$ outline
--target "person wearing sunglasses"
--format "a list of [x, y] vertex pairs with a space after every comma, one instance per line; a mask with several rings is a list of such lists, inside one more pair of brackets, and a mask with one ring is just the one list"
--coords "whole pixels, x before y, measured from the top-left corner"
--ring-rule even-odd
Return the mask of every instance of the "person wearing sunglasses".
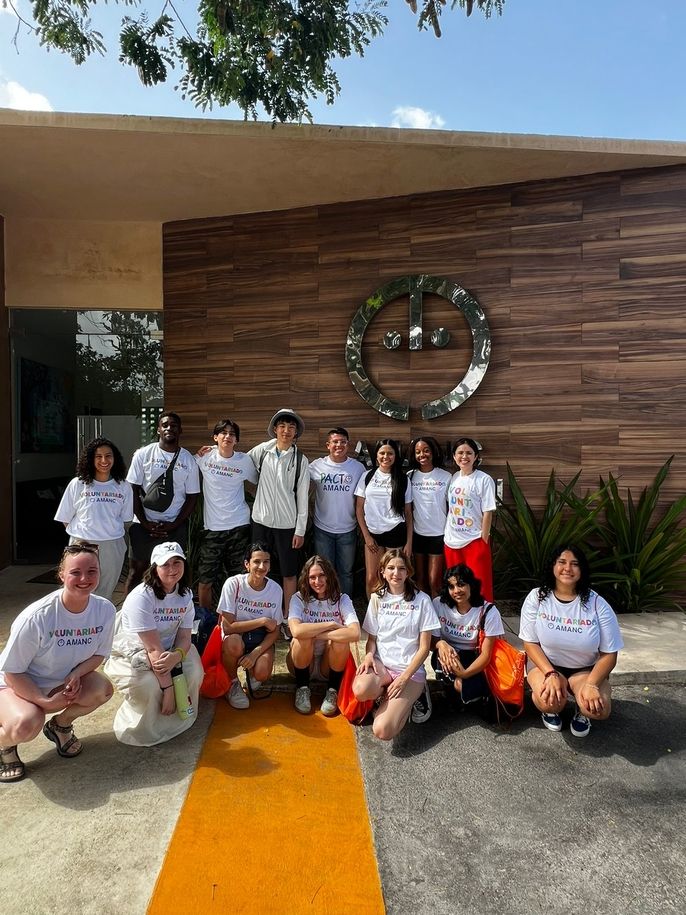
[[26, 769], [18, 754], [18, 745], [33, 740], [40, 732], [55, 745], [56, 752], [62, 759], [70, 759], [82, 753], [83, 745], [74, 733], [74, 721], [96, 710], [111, 698], [113, 691], [111, 682], [97, 670], [111, 651], [116, 610], [110, 601], [95, 594], [100, 574], [97, 544], [75, 543], [65, 547], [57, 572], [63, 586], [31, 604], [18, 615], [12, 625], [8, 641], [0, 657], [0, 782], [15, 782], [25, 777]]

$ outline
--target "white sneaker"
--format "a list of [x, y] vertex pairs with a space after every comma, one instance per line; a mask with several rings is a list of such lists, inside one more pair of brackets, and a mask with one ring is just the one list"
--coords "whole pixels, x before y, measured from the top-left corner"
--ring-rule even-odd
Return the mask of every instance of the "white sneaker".
[[248, 709], [250, 704], [248, 696], [245, 693], [240, 681], [237, 676], [226, 695], [226, 699], [233, 708], [238, 709]]
[[338, 711], [337, 700], [337, 689], [329, 688], [320, 707], [320, 710], [323, 715], [327, 717], [332, 717], [336, 715]]
[[311, 711], [311, 692], [309, 686], [303, 686], [296, 689], [295, 698], [295, 707], [298, 712], [302, 714], [309, 714]]
[[262, 688], [263, 684], [259, 681], [255, 679], [251, 674], [250, 677], [250, 688], [254, 694]]

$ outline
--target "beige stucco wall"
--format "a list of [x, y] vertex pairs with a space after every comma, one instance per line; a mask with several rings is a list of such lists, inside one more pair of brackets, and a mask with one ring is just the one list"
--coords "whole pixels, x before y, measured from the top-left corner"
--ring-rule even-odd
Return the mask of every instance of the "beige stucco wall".
[[117, 310], [157, 310], [162, 308], [162, 233], [160, 224], [149, 222], [111, 222], [46, 220], [7, 218], [5, 224], [6, 287], [5, 303], [7, 307], [41, 307]]

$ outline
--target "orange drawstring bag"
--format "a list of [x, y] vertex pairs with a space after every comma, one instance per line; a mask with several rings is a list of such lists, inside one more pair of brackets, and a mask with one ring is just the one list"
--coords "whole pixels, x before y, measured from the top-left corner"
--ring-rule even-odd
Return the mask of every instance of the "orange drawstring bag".
[[[491, 657], [484, 671], [488, 685], [496, 703], [496, 707], [499, 721], [501, 709], [510, 720], [519, 716], [524, 710], [524, 682], [527, 656], [525, 652], [519, 650], [501, 637], [496, 637], [493, 641]], [[479, 625], [478, 644], [480, 652], [485, 636], [485, 617], [493, 604], [487, 604], [481, 616]]]
[[[343, 676], [338, 691], [338, 708], [342, 715], [350, 722], [356, 724], [361, 724], [372, 709], [374, 704], [373, 700], [360, 701], [355, 696], [352, 688], [359, 663], [355, 662], [352, 652], [349, 652]], [[357, 644], [354, 650], [357, 656]]]
[[227, 693], [231, 684], [231, 680], [222, 663], [222, 637], [221, 628], [218, 624], [213, 630], [204, 649], [201, 660], [205, 673], [200, 692], [204, 697], [214, 699], [219, 698]]

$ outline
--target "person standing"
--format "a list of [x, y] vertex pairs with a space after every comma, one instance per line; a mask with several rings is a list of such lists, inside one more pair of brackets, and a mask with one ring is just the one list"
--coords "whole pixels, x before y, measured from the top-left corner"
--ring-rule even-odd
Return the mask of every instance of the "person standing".
[[68, 483], [54, 519], [63, 523], [72, 543], [86, 541], [97, 545], [100, 570], [99, 584], [93, 593], [110, 601], [120, 576], [126, 552], [125, 526], [133, 520], [133, 497], [131, 485], [126, 481], [126, 466], [120, 451], [112, 441], [106, 438], [98, 437], [89, 442], [81, 453], [76, 470], [77, 476]]
[[352, 597], [353, 591], [353, 569], [357, 544], [357, 528], [355, 508], [355, 491], [357, 484], [365, 469], [361, 462], [348, 456], [349, 438], [348, 431], [341, 426], [328, 431], [326, 442], [327, 456], [315, 459], [309, 466], [310, 477], [315, 489], [314, 524], [314, 545], [316, 553], [330, 561], [338, 576], [342, 593]]
[[[130, 568], [125, 590], [127, 596], [142, 580], [143, 573], [149, 566], [153, 548], [159, 543], [173, 540], [186, 550], [188, 537], [188, 520], [194, 509], [200, 489], [198, 466], [190, 452], [180, 446], [182, 427], [181, 418], [175, 412], [164, 412], [160, 418], [157, 430], [158, 441], [138, 449], [133, 456], [127, 478], [133, 489], [135, 519], [129, 530], [130, 545], [129, 554]], [[165, 487], [166, 493], [158, 496], [160, 478], [169, 478], [174, 484]]]
[[[300, 570], [300, 552], [303, 546], [308, 514], [309, 480], [309, 463], [306, 457], [297, 447], [297, 440], [304, 432], [304, 421], [293, 409], [283, 408], [274, 414], [268, 426], [269, 439], [248, 451], [257, 471], [258, 479], [252, 518], [252, 541], [266, 544], [271, 556], [277, 556], [282, 578], [284, 607], [283, 616], [287, 618], [290, 601], [297, 589], [297, 577]], [[285, 638], [290, 638], [290, 633], [285, 626], [281, 628]]]
[[461, 438], [455, 444], [454, 459], [459, 471], [451, 478], [448, 493], [448, 509], [444, 538], [446, 568], [462, 564], [467, 565], [481, 582], [481, 591], [486, 601], [493, 602], [493, 583], [490, 538], [491, 526], [496, 507], [496, 493], [494, 479], [477, 468], [481, 462], [480, 447], [472, 438]]
[[257, 474], [254, 464], [247, 454], [235, 450], [235, 444], [240, 440], [240, 427], [232, 419], [223, 419], [216, 423], [213, 432], [215, 447], [204, 446], [195, 456], [203, 481], [203, 511], [205, 532], [200, 552], [198, 600], [201, 606], [211, 610], [213, 606], [213, 588], [219, 581], [240, 573], [243, 567], [243, 555], [250, 542], [250, 510], [245, 498], [245, 483], [257, 483]]

